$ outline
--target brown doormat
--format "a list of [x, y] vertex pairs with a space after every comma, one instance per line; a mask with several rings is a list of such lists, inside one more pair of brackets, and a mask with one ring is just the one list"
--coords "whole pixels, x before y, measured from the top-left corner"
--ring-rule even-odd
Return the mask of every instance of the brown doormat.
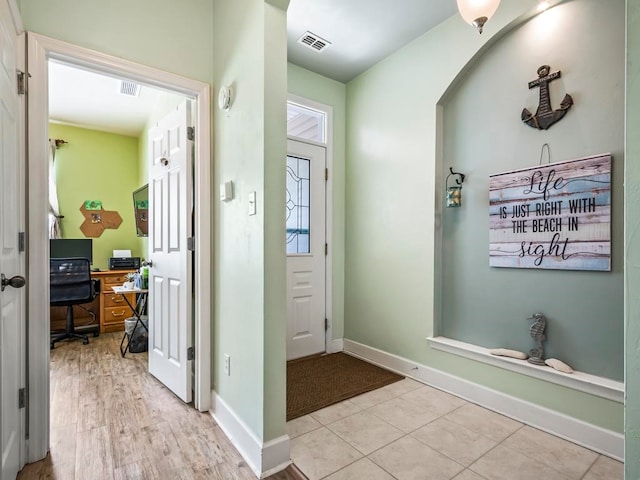
[[327, 355], [320, 355], [298, 359], [287, 362], [287, 421], [291, 420], [352, 397], [373, 390], [400, 380], [404, 377], [341, 352]]

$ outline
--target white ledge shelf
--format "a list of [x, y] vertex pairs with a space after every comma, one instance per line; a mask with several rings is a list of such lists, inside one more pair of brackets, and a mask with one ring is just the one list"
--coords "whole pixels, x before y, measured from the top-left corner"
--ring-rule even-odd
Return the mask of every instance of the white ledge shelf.
[[489, 353], [489, 349], [444, 337], [426, 337], [431, 348], [467, 358], [535, 378], [617, 402], [622, 404], [624, 400], [624, 383], [610, 379], [576, 371], [570, 374], [560, 372], [550, 367], [533, 365], [524, 360], [515, 359], [508, 357], [496, 356]]

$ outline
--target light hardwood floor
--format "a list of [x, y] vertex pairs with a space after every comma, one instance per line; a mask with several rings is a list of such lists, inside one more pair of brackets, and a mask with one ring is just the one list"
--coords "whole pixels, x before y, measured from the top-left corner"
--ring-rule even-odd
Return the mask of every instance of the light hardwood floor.
[[[89, 346], [77, 341], [59, 343], [51, 353], [50, 393], [51, 403], [51, 452], [44, 460], [26, 466], [18, 476], [18, 480], [44, 479], [67, 480], [194, 479], [255, 480], [255, 476], [209, 414], [200, 413], [190, 405], [185, 405], [146, 371], [147, 353], [128, 354], [123, 359], [118, 351], [122, 333], [113, 333], [90, 339]], [[268, 478], [272, 480], [292, 480], [298, 477], [292, 469]]]

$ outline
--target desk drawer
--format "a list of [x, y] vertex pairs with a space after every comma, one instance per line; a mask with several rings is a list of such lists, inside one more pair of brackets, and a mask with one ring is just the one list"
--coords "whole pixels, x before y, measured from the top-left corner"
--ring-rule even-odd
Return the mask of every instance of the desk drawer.
[[[119, 307], [117, 306], [127, 307], [127, 304], [124, 298], [121, 294], [117, 294], [112, 292], [106, 292], [102, 295], [104, 295], [104, 307]], [[131, 305], [135, 305], [135, 294], [130, 294], [126, 296], [131, 304]]]
[[[121, 272], [123, 273], [113, 274], [102, 278], [103, 285], [107, 286], [111, 286], [115, 285], [120, 286], [127, 281], [126, 276], [127, 272]], [[105, 290], [109, 290], [106, 287]]]
[[126, 305], [123, 306], [109, 307], [104, 308], [103, 312], [105, 317], [101, 320], [103, 325], [116, 324], [123, 324], [125, 319], [130, 317], [133, 315], [133, 311]]

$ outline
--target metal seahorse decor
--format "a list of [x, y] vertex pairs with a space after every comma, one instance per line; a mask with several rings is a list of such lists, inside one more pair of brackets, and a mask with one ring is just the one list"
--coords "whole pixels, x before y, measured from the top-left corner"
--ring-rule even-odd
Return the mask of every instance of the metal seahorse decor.
[[537, 346], [529, 351], [529, 355], [528, 362], [537, 365], [545, 365], [543, 342], [546, 338], [545, 336], [546, 320], [544, 315], [540, 313], [534, 313], [532, 317], [531, 317], [526, 320], [534, 320], [530, 327], [529, 331]]
[[544, 65], [539, 67], [537, 71], [538, 75], [537, 79], [528, 83], [529, 89], [539, 87], [539, 105], [535, 115], [525, 108], [520, 115], [523, 122], [532, 127], [541, 130], [545, 130], [563, 118], [567, 112], [573, 105], [573, 98], [568, 94], [565, 95], [558, 110], [552, 110], [549, 89], [549, 82], [561, 78], [561, 71], [550, 73], [550, 65]]

